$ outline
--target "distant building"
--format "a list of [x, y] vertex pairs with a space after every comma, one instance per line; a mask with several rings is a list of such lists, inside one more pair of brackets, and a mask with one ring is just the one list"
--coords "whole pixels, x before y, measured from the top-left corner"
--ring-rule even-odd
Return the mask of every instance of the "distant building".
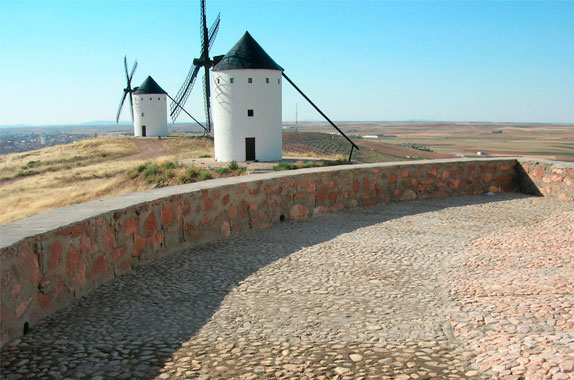
[[380, 137], [377, 135], [364, 135], [360, 137], [363, 137], [361, 138], [368, 139], [377, 139]]
[[486, 156], [489, 154], [485, 152], [478, 151], [477, 154], [479, 156]]
[[151, 76], [148, 76], [141, 86], [135, 90], [133, 94], [134, 130], [134, 136], [147, 137], [167, 136], [167, 112], [166, 93], [154, 80]]
[[213, 109], [214, 115], [214, 140], [215, 160], [220, 161], [273, 161], [282, 159], [282, 69], [262, 48], [247, 31], [236, 44], [212, 69], [215, 88]]

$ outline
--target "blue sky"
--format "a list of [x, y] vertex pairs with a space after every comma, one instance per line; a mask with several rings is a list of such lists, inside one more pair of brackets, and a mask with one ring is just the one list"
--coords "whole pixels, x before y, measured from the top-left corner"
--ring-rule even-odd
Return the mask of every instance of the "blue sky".
[[[287, 73], [331, 119], [342, 121], [425, 120], [539, 122], [574, 122], [574, 1], [447, 1], [207, 0], [208, 24], [221, 12], [221, 28], [212, 50], [214, 54], [225, 54], [247, 30]], [[137, 86], [150, 74], [170, 95], [177, 92], [199, 50], [199, 0], [0, 0], [0, 124], [63, 124], [114, 119], [124, 84], [123, 57], [140, 62], [133, 82]], [[295, 103], [299, 111], [299, 120], [321, 120], [320, 116], [285, 82], [283, 88], [283, 120], [295, 120]], [[202, 88], [199, 82], [185, 107], [197, 118], [203, 120]], [[121, 120], [129, 120], [129, 113], [125, 109]], [[188, 120], [183, 114], [178, 121]]]

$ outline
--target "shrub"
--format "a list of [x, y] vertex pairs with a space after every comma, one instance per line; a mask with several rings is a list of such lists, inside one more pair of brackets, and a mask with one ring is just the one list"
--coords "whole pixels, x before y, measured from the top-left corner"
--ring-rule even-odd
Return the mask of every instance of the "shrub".
[[212, 156], [209, 154], [202, 154], [204, 155], [200, 155], [199, 158], [209, 158]]
[[198, 174], [194, 167], [189, 167], [178, 177], [178, 181], [181, 185], [182, 184], [194, 182], [194, 179]]
[[239, 167], [239, 166], [236, 161], [231, 161], [229, 165], [228, 166], [229, 169], [233, 171], [238, 169]]
[[174, 162], [168, 162], [164, 164], [164, 168], [167, 169], [172, 169], [177, 166], [176, 165]]
[[128, 172], [127, 177], [130, 179], [134, 179], [138, 177], [139, 173], [137, 170], [132, 170]]
[[287, 162], [282, 162], [272, 168], [276, 171], [291, 170], [298, 169], [298, 166], [295, 164], [285, 163]]
[[140, 173], [144, 171], [148, 166], [149, 165], [151, 165], [151, 161], [150, 163], [149, 161], [139, 165], [137, 169], [138, 172]]
[[215, 169], [215, 172], [221, 175], [222, 174], [224, 174], [230, 172], [230, 169], [226, 167], [222, 167], [224, 168], [219, 168]]
[[148, 166], [143, 172], [144, 177], [147, 178], [154, 176], [155, 176], [160, 173], [160, 169], [156, 164], [152, 164]]
[[202, 182], [203, 181], [207, 180], [212, 179], [212, 174], [207, 171], [203, 171], [199, 174], [199, 178]]

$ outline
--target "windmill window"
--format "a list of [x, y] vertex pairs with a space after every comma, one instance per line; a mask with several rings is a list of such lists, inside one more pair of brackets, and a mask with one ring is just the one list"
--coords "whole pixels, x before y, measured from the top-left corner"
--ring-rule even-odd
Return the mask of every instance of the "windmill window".
[[269, 83], [270, 82], [268, 77], [267, 79], [266, 77], [266, 83]]
[[217, 78], [217, 84], [220, 84], [220, 78]]
[[278, 80], [278, 84], [280, 84], [280, 77]]
[[142, 111], [141, 116], [142, 117], [144, 117], [144, 113]]
[[230, 83], [234, 83], [234, 78], [230, 78]]
[[252, 109], [248, 109], [248, 117], [253, 117], [254, 113], [254, 110]]
[[161, 100], [159, 96], [158, 98], [158, 101]]
[[248, 78], [248, 83], [252, 83], [253, 82], [252, 78]]
[[150, 102], [152, 99], [152, 97], [150, 97]]

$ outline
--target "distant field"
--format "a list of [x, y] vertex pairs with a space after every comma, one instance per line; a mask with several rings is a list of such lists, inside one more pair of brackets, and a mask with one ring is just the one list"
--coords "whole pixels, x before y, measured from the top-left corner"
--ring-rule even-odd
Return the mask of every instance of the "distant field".
[[[434, 152], [452, 155], [476, 156], [477, 151], [485, 152], [494, 156], [527, 156], [564, 161], [574, 161], [574, 156], [571, 152], [574, 148], [574, 124], [567, 125], [541, 124], [481, 123], [353, 123], [338, 123], [343, 131], [350, 135], [365, 135], [382, 134], [386, 136], [397, 136], [380, 140], [385, 143], [396, 145], [403, 144], [414, 144], [427, 147]], [[332, 128], [327, 123], [308, 123], [297, 125], [298, 131], [333, 132]]]

